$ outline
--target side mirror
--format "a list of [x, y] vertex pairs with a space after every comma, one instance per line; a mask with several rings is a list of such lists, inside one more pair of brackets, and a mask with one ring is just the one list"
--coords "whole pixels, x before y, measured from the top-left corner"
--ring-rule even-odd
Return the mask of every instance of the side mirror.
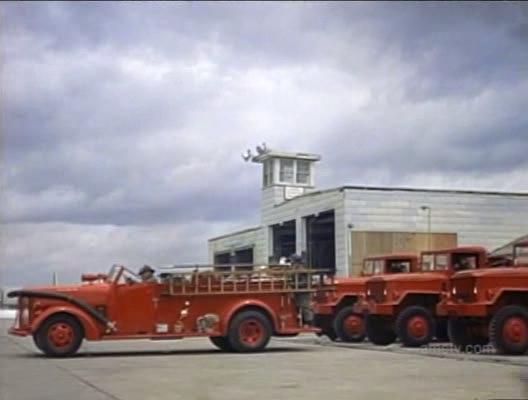
[[84, 282], [93, 282], [99, 279], [100, 279], [100, 274], [90, 274], [86, 273], [81, 275], [81, 281]]

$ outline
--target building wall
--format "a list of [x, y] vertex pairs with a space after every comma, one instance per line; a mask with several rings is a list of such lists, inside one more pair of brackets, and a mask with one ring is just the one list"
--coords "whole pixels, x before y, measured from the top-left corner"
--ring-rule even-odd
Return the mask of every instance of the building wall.
[[253, 251], [254, 263], [262, 263], [263, 258], [265, 257], [263, 245], [264, 244], [261, 238], [262, 227], [256, 227], [250, 229], [223, 236], [218, 238], [210, 239], [208, 242], [209, 260], [210, 264], [214, 262], [214, 257], [215, 253], [233, 252], [237, 250], [246, 248], [253, 247]]
[[450, 232], [458, 233], [458, 245], [482, 245], [490, 251], [528, 232], [528, 196], [524, 195], [424, 191], [344, 189], [345, 224], [352, 224], [351, 231], [406, 232], [427, 232], [427, 212], [419, 209], [424, 205], [431, 208], [431, 232], [446, 233]]

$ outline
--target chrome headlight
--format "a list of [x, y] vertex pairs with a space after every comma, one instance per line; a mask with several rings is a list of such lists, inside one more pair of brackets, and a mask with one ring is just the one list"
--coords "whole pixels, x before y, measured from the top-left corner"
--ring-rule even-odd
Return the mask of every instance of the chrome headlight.
[[457, 294], [456, 288], [454, 285], [452, 289], [452, 294], [455, 295]]
[[473, 294], [476, 295], [478, 294], [478, 290], [476, 286], [474, 286], [473, 290]]

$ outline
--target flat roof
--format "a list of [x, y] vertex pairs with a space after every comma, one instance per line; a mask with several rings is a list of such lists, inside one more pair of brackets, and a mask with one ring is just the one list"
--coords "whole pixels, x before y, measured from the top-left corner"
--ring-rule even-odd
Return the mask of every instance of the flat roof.
[[440, 193], [467, 194], [501, 195], [510, 196], [524, 196], [528, 197], [528, 192], [518, 192], [496, 191], [491, 191], [456, 189], [423, 188], [401, 187], [391, 187], [369, 186], [357, 186], [347, 185], [337, 188], [342, 191], [345, 190], [359, 190], [386, 191], [398, 191], [417, 192]]
[[221, 239], [229, 237], [240, 234], [247, 233], [254, 231], [256, 231], [262, 228], [262, 226], [257, 226], [259, 227], [254, 227], [241, 230], [225, 234], [215, 237], [208, 239], [208, 241], [212, 241]]
[[263, 153], [253, 157], [251, 161], [259, 163], [271, 158], [280, 158], [301, 159], [311, 161], [321, 161], [321, 156], [317, 154], [297, 152], [297, 153], [292, 152], [276, 151], [270, 149]]

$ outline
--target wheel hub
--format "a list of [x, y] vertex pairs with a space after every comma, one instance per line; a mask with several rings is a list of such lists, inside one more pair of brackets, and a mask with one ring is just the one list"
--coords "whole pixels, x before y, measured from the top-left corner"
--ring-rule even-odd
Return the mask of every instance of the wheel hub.
[[71, 326], [65, 323], [56, 323], [51, 325], [48, 331], [48, 338], [53, 345], [57, 347], [63, 347], [67, 346], [72, 343], [74, 335], [73, 330]]
[[509, 342], [517, 344], [525, 343], [528, 339], [528, 327], [524, 319], [517, 317], [511, 317], [505, 322], [503, 330], [504, 336]]
[[426, 337], [429, 331], [428, 322], [424, 317], [420, 316], [415, 316], [410, 318], [407, 325], [407, 329], [410, 335], [418, 339]]
[[253, 346], [259, 343], [262, 339], [264, 335], [264, 330], [262, 324], [258, 321], [253, 319], [249, 320], [243, 322], [240, 326], [239, 331], [241, 340], [248, 345]]
[[344, 326], [346, 331], [349, 335], [354, 336], [363, 334], [364, 330], [364, 322], [362, 317], [357, 315], [351, 315], [346, 318], [344, 322]]

